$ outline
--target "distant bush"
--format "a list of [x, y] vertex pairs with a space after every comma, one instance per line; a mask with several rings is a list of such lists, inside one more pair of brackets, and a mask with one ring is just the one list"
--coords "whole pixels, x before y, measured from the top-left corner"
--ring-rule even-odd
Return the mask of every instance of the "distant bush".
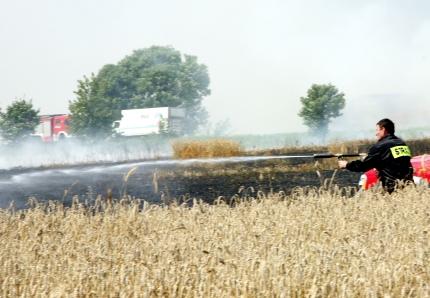
[[355, 141], [338, 142], [330, 143], [327, 147], [328, 151], [334, 153], [343, 153], [341, 154], [350, 153], [367, 153], [369, 149], [372, 145], [376, 143], [376, 141], [372, 140], [357, 140]]
[[419, 155], [426, 154], [430, 154], [430, 139], [428, 138], [424, 139], [419, 139], [407, 140], [407, 143], [411, 150], [413, 155]]
[[238, 156], [244, 154], [239, 143], [235, 141], [220, 139], [212, 139], [214, 140], [196, 141], [177, 141], [172, 144], [174, 158], [183, 159], [205, 157], [209, 158], [212, 157], [221, 157]]
[[312, 146], [295, 146], [279, 148], [253, 150], [247, 151], [247, 155], [255, 156], [259, 156], [286, 155], [302, 155], [307, 154], [311, 155], [312, 154], [319, 153], [328, 152], [328, 148], [327, 146], [319, 145], [316, 145]]
[[[335, 153], [355, 153], [357, 152], [366, 153], [372, 145], [376, 143], [374, 140], [358, 140], [356, 141], [351, 141], [339, 143], [339, 142], [328, 145], [328, 151]], [[406, 139], [405, 141], [410, 148], [413, 155], [430, 154], [430, 138], [424, 138], [422, 139], [409, 139], [411, 140]]]
[[[367, 153], [371, 146], [377, 142], [375, 140], [366, 139], [362, 140], [359, 140], [339, 142], [334, 142], [327, 145], [304, 146], [300, 147], [299, 146], [279, 148], [246, 151], [246, 155], [257, 156], [264, 156], [295, 155], [311, 155], [315, 153], [322, 153], [326, 152], [347, 154], [345, 153]], [[413, 156], [425, 154], [430, 154], [430, 138], [425, 138], [421, 139], [404, 139], [410, 148]], [[328, 169], [337, 167], [337, 159], [333, 158], [331, 159], [323, 159], [318, 161], [320, 167]], [[345, 158], [351, 160], [358, 159], [357, 157]]]

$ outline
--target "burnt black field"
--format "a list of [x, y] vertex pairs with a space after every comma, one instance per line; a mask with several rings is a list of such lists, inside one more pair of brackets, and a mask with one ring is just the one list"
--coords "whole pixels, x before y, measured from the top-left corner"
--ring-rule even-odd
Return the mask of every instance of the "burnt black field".
[[21, 169], [3, 170], [0, 174], [0, 208], [8, 208], [12, 201], [17, 209], [26, 208], [29, 197], [42, 202], [50, 200], [55, 200], [63, 202], [67, 205], [71, 203], [73, 197], [77, 197], [83, 201], [91, 202], [99, 196], [106, 198], [110, 196], [117, 199], [125, 195], [155, 203], [169, 202], [175, 200], [186, 201], [196, 198], [210, 203], [222, 196], [226, 201], [236, 197], [255, 196], [259, 190], [265, 193], [282, 191], [287, 195], [297, 187], [303, 187], [307, 188], [320, 187], [334, 176], [333, 183], [341, 187], [356, 187], [360, 174], [346, 171], [320, 170], [320, 177], [312, 166], [300, 171], [296, 167], [302, 165], [308, 161], [298, 160], [293, 163], [282, 160], [255, 160], [251, 158], [232, 162], [226, 160], [213, 163], [209, 162], [187, 161], [152, 161], [118, 164], [104, 164], [58, 168]]

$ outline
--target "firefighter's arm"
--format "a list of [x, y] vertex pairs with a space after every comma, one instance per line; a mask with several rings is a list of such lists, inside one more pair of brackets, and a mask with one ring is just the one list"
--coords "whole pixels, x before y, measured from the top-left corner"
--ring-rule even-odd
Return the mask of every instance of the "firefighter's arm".
[[343, 166], [347, 169], [354, 172], [365, 172], [373, 168], [377, 167], [378, 164], [380, 160], [380, 153], [378, 149], [374, 145], [369, 151], [368, 155], [362, 160], [357, 160], [345, 163], [339, 164], [339, 167]]

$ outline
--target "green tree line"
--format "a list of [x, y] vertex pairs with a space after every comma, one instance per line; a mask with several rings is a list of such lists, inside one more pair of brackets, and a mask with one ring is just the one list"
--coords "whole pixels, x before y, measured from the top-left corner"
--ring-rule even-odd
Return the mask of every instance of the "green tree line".
[[165, 47], [153, 46], [153, 47], [137, 50], [117, 63], [104, 65], [97, 75], [93, 74], [78, 81], [78, 87], [75, 93], [77, 98], [70, 102], [71, 122], [72, 134], [86, 136], [104, 136], [112, 134], [112, 122], [121, 118], [121, 110], [128, 109], [163, 107], [183, 107], [186, 111], [184, 132], [189, 134], [194, 132], [198, 127], [207, 121], [207, 113], [202, 104], [203, 98], [210, 94], [209, 83], [209, 77], [207, 67], [203, 64], [198, 63], [197, 57], [189, 55], [184, 55], [171, 47]]

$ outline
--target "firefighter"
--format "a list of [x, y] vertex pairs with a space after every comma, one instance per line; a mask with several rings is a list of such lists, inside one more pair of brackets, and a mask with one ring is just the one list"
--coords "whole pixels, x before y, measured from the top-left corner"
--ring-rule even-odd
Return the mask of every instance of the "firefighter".
[[376, 125], [376, 133], [377, 143], [372, 146], [363, 161], [359, 160], [348, 162], [344, 160], [338, 160], [339, 168], [349, 170], [355, 172], [365, 172], [373, 168], [377, 169], [379, 178], [384, 189], [390, 193], [394, 191], [399, 181], [407, 184], [409, 183], [413, 183], [413, 168], [410, 161], [411, 159], [411, 152], [409, 148], [402, 139], [395, 136], [395, 127], [393, 122], [389, 119], [386, 118], [379, 121]]

